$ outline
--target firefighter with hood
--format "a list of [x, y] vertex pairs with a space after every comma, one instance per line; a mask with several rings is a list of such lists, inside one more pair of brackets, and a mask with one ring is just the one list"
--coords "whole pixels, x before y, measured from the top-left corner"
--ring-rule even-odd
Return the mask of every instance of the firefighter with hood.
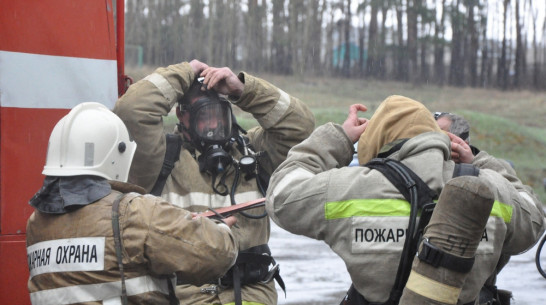
[[45, 166], [43, 172], [46, 176], [42, 187], [29, 202], [35, 209], [27, 223], [27, 255], [30, 274], [28, 285], [32, 304], [71, 304], [75, 303], [98, 304], [178, 304], [173, 288], [176, 281], [194, 284], [202, 284], [221, 276], [233, 265], [237, 256], [237, 245], [229, 227], [237, 221], [234, 217], [226, 219], [224, 223], [197, 216], [188, 211], [170, 204], [159, 197], [147, 195], [141, 187], [126, 183], [129, 170], [137, 145], [130, 137], [127, 129], [119, 117], [100, 103], [89, 102], [77, 105], [56, 124], [50, 136]]
[[[145, 189], [161, 196], [173, 204], [197, 212], [234, 205], [265, 197], [270, 174], [285, 159], [289, 149], [309, 136], [314, 128], [314, 116], [305, 104], [266, 81], [243, 72], [236, 75], [228, 68], [215, 68], [195, 60], [156, 69], [152, 74], [130, 86], [127, 92], [117, 102], [114, 110], [125, 122], [138, 144], [133, 165], [129, 174], [129, 181], [141, 186]], [[239, 256], [236, 263], [225, 276], [200, 286], [188, 285], [177, 285], [176, 293], [182, 303], [189, 304], [241, 304], [247, 302], [270, 305], [277, 304], [276, 282], [284, 288], [278, 267], [267, 245], [270, 233], [270, 224], [264, 206], [236, 213], [237, 225], [232, 229], [239, 247]], [[250, 113], [260, 125], [246, 131], [239, 126], [234, 113], [235, 109]], [[164, 135], [164, 118], [174, 109], [179, 121], [173, 134]]]
[[[323, 241], [344, 260], [353, 283], [341, 304], [426, 304], [480, 304], [480, 290], [486, 284], [494, 285], [496, 275], [512, 255], [524, 252], [536, 243], [545, 229], [544, 214], [541, 204], [531, 189], [510, 173], [495, 159], [484, 153], [472, 158], [468, 166], [457, 165], [451, 158], [451, 153], [460, 150], [463, 141], [441, 131], [428, 110], [421, 103], [402, 96], [391, 96], [382, 102], [370, 120], [358, 117], [357, 112], [368, 110], [359, 103], [350, 107], [348, 118], [342, 125], [331, 123], [318, 127], [308, 139], [291, 149], [287, 159], [272, 175], [266, 203], [268, 213], [277, 224], [288, 231]], [[405, 180], [387, 178], [382, 164], [391, 164]], [[352, 158], [353, 144], [359, 139], [358, 149], [359, 167], [347, 167]], [[404, 192], [412, 194], [416, 185], [426, 191], [408, 200]], [[423, 219], [429, 214], [428, 226], [422, 228], [418, 215]]]

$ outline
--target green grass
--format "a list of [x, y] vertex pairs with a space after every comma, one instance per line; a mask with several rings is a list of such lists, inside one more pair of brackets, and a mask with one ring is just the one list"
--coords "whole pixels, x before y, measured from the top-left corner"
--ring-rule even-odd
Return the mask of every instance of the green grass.
[[[368, 107], [368, 111], [361, 116], [369, 118], [382, 100], [391, 95], [403, 95], [421, 102], [432, 111], [454, 112], [465, 117], [471, 125], [471, 143], [481, 149], [499, 158], [510, 160], [514, 165], [518, 176], [526, 184], [532, 186], [542, 202], [546, 204], [546, 192], [543, 185], [543, 178], [546, 178], [546, 91], [537, 92], [527, 91], [505, 91], [468, 88], [440, 87], [430, 85], [414, 86], [408, 83], [372, 81], [359, 79], [325, 78], [319, 77], [298, 78], [293, 76], [259, 75], [288, 93], [305, 102], [312, 110], [316, 118], [317, 126], [330, 122], [341, 123], [345, 120], [349, 105], [356, 103], [362, 103]], [[247, 129], [257, 125], [251, 115], [235, 110], [240, 125]], [[127, 73], [137, 80], [148, 74], [137, 70], [133, 75], [129, 69]], [[169, 125], [166, 130], [171, 130], [176, 121], [174, 115], [164, 121]]]

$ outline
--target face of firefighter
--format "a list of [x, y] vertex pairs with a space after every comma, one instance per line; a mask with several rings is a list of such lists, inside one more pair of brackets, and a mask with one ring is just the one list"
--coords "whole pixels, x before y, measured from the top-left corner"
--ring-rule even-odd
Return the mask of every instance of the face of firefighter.
[[213, 106], [205, 106], [195, 113], [195, 121], [194, 126], [191, 127], [195, 129], [196, 135], [203, 139], [217, 140], [221, 140], [229, 137], [227, 125], [228, 121], [226, 114], [221, 107]]
[[192, 98], [190, 105], [182, 107], [182, 110], [177, 109], [178, 118], [184, 127], [182, 130], [186, 139], [191, 141], [198, 150], [203, 151], [207, 145], [222, 145], [230, 140], [231, 135], [232, 121], [232, 115], [230, 103], [226, 100], [204, 97]]
[[438, 124], [440, 128], [441, 129], [445, 131], [450, 131], [451, 124], [451, 120], [447, 117], [445, 116], [441, 116], [437, 121]]

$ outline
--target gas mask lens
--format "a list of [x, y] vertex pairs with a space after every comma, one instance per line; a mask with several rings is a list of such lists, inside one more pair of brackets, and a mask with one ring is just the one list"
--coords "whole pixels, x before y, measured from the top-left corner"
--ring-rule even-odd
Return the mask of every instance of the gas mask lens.
[[193, 128], [196, 136], [203, 142], [213, 144], [222, 144], [228, 140], [231, 136], [232, 118], [231, 109], [229, 106], [229, 102], [225, 101], [212, 101], [208, 100], [200, 104], [198, 100], [194, 106], [194, 113], [192, 113]]

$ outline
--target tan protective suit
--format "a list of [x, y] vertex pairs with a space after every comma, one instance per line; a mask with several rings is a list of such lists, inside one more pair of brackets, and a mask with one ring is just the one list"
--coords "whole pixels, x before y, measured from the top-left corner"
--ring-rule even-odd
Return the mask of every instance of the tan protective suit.
[[[128, 180], [150, 191], [159, 174], [165, 155], [165, 140], [162, 117], [167, 115], [188, 89], [195, 77], [188, 62], [157, 69], [153, 74], [131, 86], [125, 95], [118, 100], [113, 111], [122, 118], [138, 145]], [[284, 160], [289, 149], [306, 138], [314, 130], [314, 116], [305, 104], [265, 81], [245, 73], [240, 73], [239, 77], [245, 84], [244, 91], [239, 100], [231, 102], [244, 111], [251, 113], [260, 125], [248, 131], [250, 143], [256, 151], [262, 151], [266, 154], [258, 161], [269, 175]], [[173, 204], [195, 211], [205, 211], [208, 207], [217, 208], [231, 205], [229, 196], [222, 196], [215, 193], [211, 186], [211, 176], [201, 172], [195, 157], [188, 148], [190, 143], [184, 143], [181, 151], [179, 160], [168, 178], [161, 196]], [[237, 214], [237, 228], [231, 228], [241, 250], [268, 243], [270, 229], [268, 217], [257, 220], [247, 218]], [[223, 290], [220, 294], [202, 292], [201, 288], [215, 288], [212, 283], [201, 287], [177, 286], [177, 294], [183, 304], [225, 304], [234, 302], [234, 294], [232, 289]], [[277, 295], [274, 282], [254, 284], [243, 286], [241, 299], [261, 304], [277, 304]], [[247, 180], [241, 175], [237, 186], [235, 198], [237, 204], [263, 197], [254, 179]], [[231, 188], [235, 174], [232, 167], [225, 184]], [[259, 215], [264, 213], [265, 207], [248, 210], [249, 214]], [[234, 148], [230, 153], [238, 161], [241, 154]]]
[[[219, 225], [206, 218], [193, 219], [188, 211], [172, 205], [155, 196], [129, 193], [123, 197], [119, 207], [119, 220], [123, 258], [123, 264], [129, 304], [169, 304], [168, 298], [169, 290], [168, 283], [174, 272], [182, 282], [201, 284], [220, 276], [234, 263], [237, 253], [236, 243], [226, 224]], [[82, 303], [89, 304], [121, 304], [120, 299], [121, 276], [116, 255], [112, 225], [112, 203], [122, 192], [114, 189], [110, 194], [98, 201], [65, 214], [47, 214], [36, 210], [31, 216], [27, 225], [27, 248], [30, 277], [28, 284], [31, 300], [34, 305]], [[124, 192], [131, 189], [130, 185], [117, 182], [116, 186], [122, 186]]]
[[[366, 167], [345, 167], [351, 160], [353, 145], [340, 125], [329, 123], [317, 128], [309, 138], [292, 149], [288, 158], [273, 174], [268, 191], [266, 205], [268, 213], [277, 224], [288, 231], [324, 241], [344, 260], [356, 290], [370, 302], [383, 302], [387, 300], [394, 282], [408, 224], [409, 204], [391, 183], [379, 172]], [[459, 305], [474, 301], [485, 281], [496, 274], [499, 262], [506, 262], [509, 257], [523, 252], [535, 244], [545, 230], [544, 215], [541, 204], [528, 186], [524, 186], [515, 175], [510, 175], [499, 161], [482, 152], [474, 160], [473, 165], [480, 168], [479, 177], [489, 183], [494, 194], [495, 202], [476, 255], [476, 260], [459, 297]], [[409, 139], [396, 151], [388, 157], [399, 160], [413, 171], [433, 190], [439, 193], [453, 174], [454, 162], [450, 160], [450, 141], [447, 135], [441, 132], [429, 111], [420, 103], [401, 96], [391, 96], [384, 101], [376, 111], [359, 142], [359, 163], [366, 162], [391, 145], [384, 145], [405, 138]]]

